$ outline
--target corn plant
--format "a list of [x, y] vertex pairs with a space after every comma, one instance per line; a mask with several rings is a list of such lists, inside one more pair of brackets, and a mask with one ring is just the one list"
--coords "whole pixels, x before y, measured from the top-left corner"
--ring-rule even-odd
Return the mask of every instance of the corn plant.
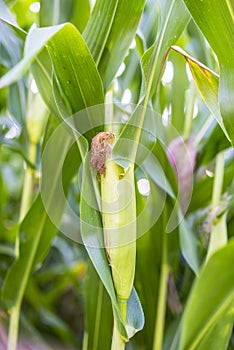
[[233, 349], [234, 259], [233, 231], [234, 227], [233, 193], [234, 93], [234, 6], [230, 0], [110, 0], [6, 1], [0, 0], [0, 97], [0, 148], [0, 212], [0, 270], [1, 306], [0, 340], [1, 348], [9, 350], [24, 349], [30, 346], [34, 349], [111, 349], [182, 350]]

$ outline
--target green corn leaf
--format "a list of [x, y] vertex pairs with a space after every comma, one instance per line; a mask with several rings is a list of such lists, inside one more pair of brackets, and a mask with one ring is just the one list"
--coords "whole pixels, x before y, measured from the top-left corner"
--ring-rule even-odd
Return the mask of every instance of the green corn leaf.
[[[143, 106], [138, 106], [124, 127], [113, 151], [115, 158], [120, 159], [117, 163], [126, 169], [129, 163], [134, 161], [137, 153], [138, 143], [143, 144], [146, 149], [152, 148], [155, 142], [156, 135], [155, 128], [155, 121], [152, 120], [152, 114], [147, 108], [149, 97], [154, 92], [161, 75], [164, 63], [170, 47], [175, 43], [187, 24], [189, 19], [189, 15], [183, 3], [179, 0], [173, 0], [167, 2], [166, 6], [161, 5], [162, 16], [161, 23], [155, 42], [151, 48], [147, 50], [142, 59], [143, 81], [141, 95], [142, 93], [142, 98], [139, 103], [143, 104]], [[135, 142], [135, 146], [124, 148], [122, 140], [129, 139], [129, 138]], [[148, 133], [148, 137], [146, 137], [147, 131]], [[149, 129], [151, 135], [149, 136]]]
[[189, 10], [193, 18], [219, 59], [220, 69], [219, 100], [222, 118], [227, 131], [233, 145], [234, 142], [234, 120], [233, 122], [234, 106], [233, 102], [234, 96], [234, 40], [233, 42], [234, 34], [234, 5], [232, 1], [228, 0], [221, 1], [217, 0], [196, 1], [190, 0], [183, 0]]
[[72, 23], [77, 27], [80, 32], [83, 32], [87, 24], [90, 17], [91, 5], [89, 0], [77, 0], [79, 1], [74, 1], [73, 8], [73, 14], [71, 19], [71, 23]]
[[40, 1], [40, 10], [39, 15], [40, 27], [44, 27], [53, 25], [57, 25], [65, 22], [69, 22], [71, 18], [73, 10], [74, 2], [74, 0], [63, 0], [49, 1], [44, 0]]
[[146, 92], [152, 95], [156, 88], [162, 73], [164, 64], [170, 47], [171, 46], [176, 43], [176, 42], [182, 33], [188, 22], [190, 18], [189, 14], [186, 8], [181, 0], [171, 0], [166, 2], [160, 0], [161, 19], [157, 35], [155, 42], [145, 53], [142, 58], [142, 67], [144, 80], [142, 86], [142, 95], [144, 96]]
[[213, 115], [219, 124], [225, 134], [228, 139], [229, 137], [223, 123], [222, 117], [220, 113], [220, 109], [218, 101], [219, 76], [214, 72], [204, 65], [189, 55], [182, 49], [176, 46], [172, 46], [172, 49], [184, 56], [189, 65], [191, 71], [195, 82], [200, 93], [205, 102]]
[[[45, 47], [32, 64], [31, 69], [39, 91], [44, 101], [49, 108], [52, 114], [60, 120], [66, 115], [62, 115], [58, 104], [61, 105], [55, 98], [54, 93], [55, 87], [53, 83], [53, 66], [47, 49]], [[61, 98], [62, 100], [62, 95]]]
[[179, 225], [179, 229], [180, 241], [181, 251], [186, 261], [195, 274], [198, 274], [200, 267], [199, 268], [198, 247], [198, 241], [185, 219], [183, 219]]
[[[20, 236], [20, 254], [18, 259], [13, 264], [8, 271], [7, 276], [4, 282], [2, 298], [9, 310], [13, 308], [18, 302], [22, 300], [27, 284], [29, 278], [34, 268], [44, 257], [58, 229], [51, 221], [47, 211], [49, 209], [44, 207], [41, 195], [39, 195], [32, 206], [19, 228]], [[55, 173], [55, 169], [57, 169], [56, 176], [53, 176], [53, 184], [51, 184], [48, 202], [52, 203], [58, 187], [58, 183], [61, 179], [61, 168], [58, 172], [58, 164], [63, 165], [63, 161], [61, 164], [61, 157], [66, 155], [64, 149], [64, 145], [68, 138], [66, 130], [64, 128], [64, 132], [60, 134], [60, 138], [56, 138], [56, 149], [53, 149], [53, 164], [51, 159], [50, 165], [53, 167], [49, 169]], [[80, 162], [79, 153], [75, 147], [71, 150], [70, 156], [75, 162], [68, 161], [64, 163], [64, 168], [63, 170], [66, 175], [64, 182], [63, 181], [64, 190], [67, 191], [71, 179], [79, 166]], [[56, 215], [61, 218], [64, 208], [64, 203], [60, 200], [59, 204], [56, 208]], [[47, 177], [46, 172], [48, 167], [43, 175]], [[60, 177], [58, 176], [60, 172]]]
[[[43, 49], [47, 43], [47, 45], [55, 65], [55, 70], [61, 87], [71, 109], [73, 113], [91, 105], [102, 103], [104, 99], [101, 82], [94, 62], [82, 37], [74, 26], [70, 24], [66, 24], [50, 27], [36, 29], [29, 34], [26, 40], [25, 49], [25, 56], [16, 66], [0, 79], [0, 87], [3, 87], [16, 81], [24, 74], [36, 57]], [[73, 44], [74, 41], [78, 43], [75, 47]]]
[[16, 22], [14, 17], [6, 5], [3, 0], [0, 0], [0, 20], [4, 21], [6, 23], [15, 31], [17, 35], [23, 39], [25, 39], [25, 38], [27, 34], [24, 30], [20, 28]]
[[[193, 350], [197, 349], [201, 350], [209, 348], [216, 349], [227, 348], [223, 345], [227, 344], [230, 335], [230, 331], [233, 324], [234, 314], [233, 310], [234, 296], [234, 288], [233, 284], [234, 274], [233, 266], [234, 252], [234, 241], [232, 240], [224, 247], [213, 254], [207, 263], [202, 269], [194, 285], [184, 312], [182, 323], [182, 332], [179, 350]], [[217, 343], [213, 342], [213, 335], [216, 329], [221, 336], [220, 338], [215, 337]]]
[[[75, 27], [71, 24], [63, 25], [36, 29], [28, 35], [25, 46], [25, 55], [23, 59], [4, 76], [0, 80], [0, 87], [11, 84], [19, 78], [29, 67], [34, 62], [32, 69], [36, 81], [43, 98], [54, 114], [59, 117], [64, 117], [64, 113], [61, 113], [59, 109], [66, 107], [69, 116], [81, 110], [90, 106], [99, 105], [104, 102], [104, 97], [102, 83], [96, 67], [91, 55], [81, 35]], [[86, 117], [87, 121], [85, 125], [86, 132], [94, 127], [93, 122], [100, 128], [103, 123], [104, 113], [100, 107], [98, 112], [87, 109]], [[53, 70], [55, 71], [56, 79], [52, 75]], [[46, 52], [45, 46], [47, 46], [48, 52]], [[54, 95], [58, 96], [56, 100]], [[76, 45], [72, 44], [76, 41]], [[48, 56], [49, 51], [50, 57]]]
[[[47, 45], [48, 50], [52, 59], [53, 65], [57, 79], [65, 100], [71, 113], [75, 113], [82, 109], [92, 106], [100, 104], [104, 102], [104, 97], [101, 79], [100, 78], [97, 69], [90, 53], [82, 37], [74, 26], [70, 24], [63, 26], [63, 30], [59, 31], [54, 39], [49, 41]], [[88, 110], [87, 117], [90, 117]], [[76, 41], [76, 45], [72, 44]], [[97, 117], [95, 117], [96, 121], [97, 123]]]
[[84, 37], [94, 58], [94, 59], [98, 66], [101, 76], [103, 80], [105, 89], [109, 86], [125, 56], [128, 49], [135, 35], [139, 21], [141, 17], [145, 4], [145, 0], [138, 0], [134, 1], [128, 0], [112, 0], [108, 1], [102, 0], [97, 0], [92, 13], [90, 19], [84, 32]]
[[9, 71], [0, 79], [0, 88], [4, 87], [11, 84], [16, 81], [29, 69], [30, 65], [36, 57], [42, 50], [48, 41], [53, 36], [66, 25], [61, 25], [57, 26], [47, 28], [37, 29], [29, 34], [26, 39], [25, 46], [25, 55], [23, 59]]
[[[86, 331], [84, 336], [87, 350], [98, 349], [109, 350], [111, 347], [111, 338], [113, 326], [113, 316], [111, 304], [110, 299], [91, 261], [89, 261], [88, 266], [87, 273], [85, 281], [85, 293], [84, 297], [86, 314], [85, 312], [86, 324]], [[95, 288], [96, 293], [92, 293]]]

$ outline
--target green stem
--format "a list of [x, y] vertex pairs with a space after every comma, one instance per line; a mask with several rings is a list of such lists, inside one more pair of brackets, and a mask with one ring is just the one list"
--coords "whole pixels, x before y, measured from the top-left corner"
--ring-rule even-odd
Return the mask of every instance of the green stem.
[[96, 349], [98, 348], [98, 340], [100, 333], [100, 326], [101, 318], [102, 308], [103, 290], [103, 284], [100, 280], [99, 282], [98, 295], [97, 308], [95, 324], [94, 338], [93, 343], [93, 348]]
[[[206, 260], [207, 262], [210, 257], [215, 251], [227, 243], [227, 238], [226, 215], [227, 214], [223, 214], [219, 219], [214, 221], [215, 218], [211, 218], [212, 222], [211, 223], [211, 229], [210, 238], [207, 255]], [[225, 165], [224, 152], [220, 152], [217, 156], [216, 161], [215, 174], [213, 187], [212, 200], [212, 212], [215, 216], [217, 209], [220, 204], [223, 186], [224, 170]]]
[[112, 339], [111, 350], [124, 350], [125, 348], [125, 342], [118, 331], [115, 321], [114, 323], [113, 334]]
[[190, 85], [189, 98], [186, 115], [185, 117], [184, 134], [184, 138], [186, 141], [189, 137], [191, 132], [193, 116], [195, 100], [196, 96], [196, 88], [194, 82], [192, 81]]
[[118, 299], [118, 304], [122, 318], [124, 322], [125, 323], [126, 323], [127, 309], [127, 300], [125, 299], [126, 300], [120, 299]]
[[20, 307], [21, 304], [20, 303], [16, 303], [18, 304], [11, 310], [10, 319], [10, 324], [9, 328], [8, 341], [7, 350], [15, 350], [17, 346], [18, 333], [19, 325]]
[[[169, 269], [168, 265], [167, 256], [167, 245], [168, 247], [167, 238], [167, 233], [163, 232], [162, 241], [162, 260], [161, 271], [160, 282], [159, 293], [157, 311], [154, 336], [153, 350], [160, 350], [162, 349], [163, 339], [164, 330], [165, 316], [166, 309], [167, 289], [167, 285]], [[164, 216], [165, 218], [165, 214], [164, 212]]]
[[217, 155], [216, 162], [215, 173], [213, 189], [212, 200], [212, 210], [213, 210], [219, 205], [221, 197], [223, 184], [224, 170], [224, 164], [225, 166], [224, 158], [224, 154], [225, 153], [221, 152]]
[[[35, 171], [27, 165], [25, 172], [23, 187], [22, 197], [21, 202], [19, 218], [19, 222], [22, 222], [27, 212], [30, 207], [32, 201], [33, 193], [34, 181]], [[36, 160], [37, 147], [35, 143], [30, 143], [29, 148], [29, 157], [28, 155], [29, 161], [33, 164], [34, 164]], [[19, 236], [16, 237], [15, 248], [15, 257], [18, 258], [19, 256]]]
[[[125, 342], [118, 331], [115, 321], [114, 322], [113, 334], [112, 341], [112, 345], [111, 350], [124, 350], [125, 348]], [[127, 309], [127, 300], [118, 299], [118, 304], [123, 321], [126, 323]]]
[[[20, 223], [23, 220], [31, 204], [33, 195], [34, 179], [35, 171], [28, 166], [27, 167], [25, 173], [23, 188], [19, 219]], [[17, 346], [18, 333], [19, 327], [20, 312], [22, 300], [22, 298], [19, 298], [17, 303], [12, 309], [10, 313], [10, 321], [9, 328], [8, 343], [7, 350], [15, 350]], [[36, 144], [30, 142], [29, 151], [29, 160], [34, 164], [36, 160], [36, 156], [37, 148]], [[16, 260], [19, 256], [19, 237], [17, 235], [15, 245], [15, 252]]]
[[[25, 173], [23, 189], [21, 204], [20, 211], [19, 221], [21, 222], [24, 218], [30, 206], [32, 201], [33, 193], [34, 180], [35, 170], [27, 166]], [[29, 160], [34, 164], [36, 160], [37, 149], [37, 145], [33, 143], [31, 143], [29, 147]]]
[[[165, 22], [160, 36], [159, 41], [155, 47], [153, 52], [148, 73], [148, 82], [146, 88], [145, 95], [138, 105], [142, 105], [141, 117], [137, 126], [137, 130], [135, 135], [134, 144], [132, 151], [132, 162], [136, 157], [137, 150], [138, 148], [138, 144], [140, 140], [142, 130], [146, 113], [147, 108], [151, 93], [154, 82], [154, 76], [160, 56], [163, 44], [164, 37], [168, 24], [169, 24], [170, 16], [173, 10], [175, 4], [175, 0], [172, 0], [171, 4], [168, 10], [168, 14]], [[156, 88], [157, 88], [162, 71], [169, 49], [164, 54], [163, 59], [159, 68], [159, 72], [157, 77]]]

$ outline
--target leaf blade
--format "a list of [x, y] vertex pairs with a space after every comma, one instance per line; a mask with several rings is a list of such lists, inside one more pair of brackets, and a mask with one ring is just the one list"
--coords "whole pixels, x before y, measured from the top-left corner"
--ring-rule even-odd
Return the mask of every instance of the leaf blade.
[[[233, 304], [234, 298], [234, 292], [233, 283], [234, 273], [232, 265], [234, 254], [234, 242], [232, 239], [225, 247], [217, 251], [210, 259], [201, 271], [199, 277], [195, 282], [184, 313], [182, 327], [182, 332], [179, 350], [188, 350], [197, 349], [204, 336], [214, 327], [217, 322], [226, 322], [223, 316]], [[234, 316], [232, 307], [230, 311], [229, 315]], [[220, 279], [216, 279], [218, 275]], [[195, 318], [197, 322], [193, 322]]]
[[220, 65], [219, 101], [224, 124], [226, 128], [233, 145], [234, 142], [234, 121], [233, 123], [234, 106], [232, 102], [234, 94], [234, 47], [233, 43], [234, 31], [234, 5], [229, 0], [225, 0], [221, 2], [217, 0], [197, 1], [195, 2], [191, 0], [183, 0], [198, 26], [217, 55]]

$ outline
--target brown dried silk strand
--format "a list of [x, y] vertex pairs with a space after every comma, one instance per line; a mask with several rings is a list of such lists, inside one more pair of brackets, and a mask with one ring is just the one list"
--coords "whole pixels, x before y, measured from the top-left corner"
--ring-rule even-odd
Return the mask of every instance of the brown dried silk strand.
[[108, 132], [104, 131], [99, 133], [95, 136], [93, 137], [91, 145], [91, 149], [90, 164], [92, 169], [97, 171], [98, 176], [99, 175], [105, 175], [106, 172], [106, 168], [105, 164], [106, 158], [110, 155], [112, 150], [110, 144], [113, 140], [114, 140], [115, 136], [113, 132]]

